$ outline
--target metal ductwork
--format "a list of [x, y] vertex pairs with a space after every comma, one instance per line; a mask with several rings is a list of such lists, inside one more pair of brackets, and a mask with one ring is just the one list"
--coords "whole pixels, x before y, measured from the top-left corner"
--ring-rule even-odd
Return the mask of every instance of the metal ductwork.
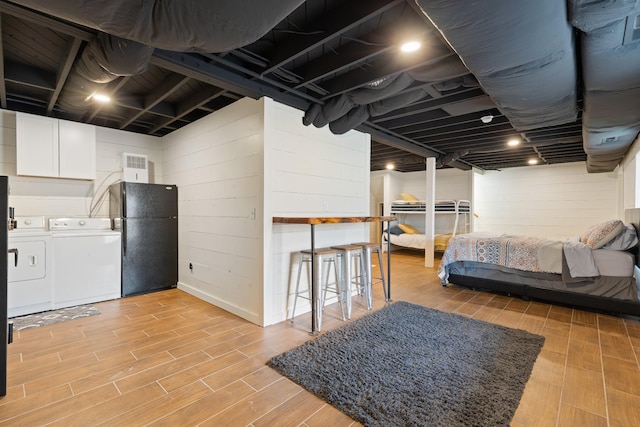
[[570, 3], [571, 21], [576, 28], [582, 31], [581, 42], [584, 89], [583, 134], [584, 149], [587, 154], [587, 171], [592, 172], [608, 172], [613, 170], [621, 161], [640, 131], [640, 3], [634, 0], [613, 1], [607, 0], [593, 1], [573, 0]]
[[196, 0], [140, 0], [136, 1], [118, 0], [100, 1], [92, 0], [14, 0], [15, 3], [103, 32], [86, 46], [69, 75], [67, 86], [60, 96], [59, 103], [68, 113], [79, 116], [89, 107], [88, 96], [97, 91], [103, 85], [121, 76], [134, 75], [145, 71], [154, 48], [176, 51], [187, 51], [222, 52], [250, 44], [260, 38], [305, 1], [303, 0], [266, 0], [258, 2], [242, 0], [212, 0], [204, 2]]

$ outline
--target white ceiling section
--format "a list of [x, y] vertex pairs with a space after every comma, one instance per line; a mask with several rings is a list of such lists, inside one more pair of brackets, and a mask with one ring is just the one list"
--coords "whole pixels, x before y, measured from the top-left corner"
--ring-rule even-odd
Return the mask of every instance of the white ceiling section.
[[[0, 77], [0, 107], [159, 136], [165, 135], [241, 98], [266, 96], [305, 112], [304, 125], [328, 128], [337, 135], [354, 128], [372, 134], [371, 170], [381, 170], [391, 161], [399, 171], [424, 170], [426, 157], [436, 157], [438, 167], [495, 170], [525, 165], [533, 157], [543, 164], [586, 162], [589, 173], [615, 170], [640, 130], [640, 2], [633, 0], [540, 0], [533, 2], [506, 0], [451, 1], [447, 0], [271, 0], [265, 1], [93, 0], [0, 0], [3, 73]], [[422, 48], [412, 53], [400, 52], [400, 44], [411, 39], [420, 40]], [[111, 105], [96, 105], [89, 95], [101, 91], [112, 97]], [[508, 147], [505, 142], [515, 136], [523, 142], [518, 147]], [[480, 121], [483, 116], [494, 116], [491, 122]]]

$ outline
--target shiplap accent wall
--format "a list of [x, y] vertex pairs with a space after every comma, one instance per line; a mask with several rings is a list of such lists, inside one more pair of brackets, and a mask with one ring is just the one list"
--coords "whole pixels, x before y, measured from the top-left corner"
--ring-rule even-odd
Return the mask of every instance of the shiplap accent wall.
[[165, 148], [163, 169], [165, 180], [178, 185], [179, 209], [178, 287], [211, 303], [258, 324], [262, 324], [263, 231], [262, 227], [264, 183], [263, 163], [264, 155], [263, 102], [246, 98], [215, 112], [164, 137]]
[[[276, 103], [269, 99], [265, 99], [265, 252], [271, 253], [271, 257], [265, 257], [265, 324], [277, 323], [287, 318], [293, 305], [293, 298], [287, 295], [293, 291], [298, 269], [297, 251], [310, 247], [310, 225], [271, 224], [271, 216], [368, 216], [370, 212], [370, 135], [355, 131], [350, 131], [342, 135], [334, 135], [325, 127], [320, 129], [302, 125], [303, 112]], [[316, 226], [316, 246], [320, 247], [361, 241], [369, 239], [371, 223], [354, 224], [325, 224]], [[309, 310], [309, 303], [299, 298], [296, 315]], [[304, 273], [301, 290], [308, 286]]]
[[[302, 112], [276, 103], [268, 98], [253, 100], [246, 98], [164, 137], [165, 150], [164, 179], [179, 186], [179, 287], [184, 290], [257, 324], [267, 325], [283, 321], [291, 309], [290, 286], [297, 275], [296, 252], [310, 245], [309, 226], [272, 225], [272, 216], [311, 216], [368, 215], [369, 167], [369, 137], [356, 131], [336, 137], [327, 130], [302, 126]], [[346, 224], [318, 226], [317, 245], [322, 246], [364, 239], [363, 226]], [[309, 309], [301, 300], [299, 314]]]
[[622, 217], [618, 207], [620, 198], [619, 183], [621, 179], [618, 169], [609, 173], [587, 173], [585, 163], [579, 162], [566, 164], [512, 168], [501, 171], [486, 171], [482, 174], [474, 174], [475, 195], [474, 196], [475, 230], [538, 236], [561, 240], [580, 234], [590, 226], [599, 222]]
[[640, 172], [638, 157], [640, 154], [640, 136], [634, 142], [628, 151], [621, 165], [622, 170], [620, 183], [622, 195], [622, 199], [620, 202], [620, 211], [624, 213], [624, 209], [635, 208], [640, 208], [640, 186], [638, 182], [640, 178]]
[[[104, 195], [109, 184], [121, 179], [121, 154], [125, 152], [147, 155], [150, 163], [150, 182], [162, 182], [162, 162], [163, 150], [160, 138], [96, 126], [96, 181], [16, 176], [16, 130], [15, 111], [0, 110], [0, 174], [8, 176], [10, 189], [9, 204], [14, 207], [16, 216], [72, 217], [85, 217], [90, 215], [91, 208], [99, 203], [100, 197]], [[109, 217], [108, 202], [108, 195], [106, 195], [106, 201], [100, 205], [93, 216]]]

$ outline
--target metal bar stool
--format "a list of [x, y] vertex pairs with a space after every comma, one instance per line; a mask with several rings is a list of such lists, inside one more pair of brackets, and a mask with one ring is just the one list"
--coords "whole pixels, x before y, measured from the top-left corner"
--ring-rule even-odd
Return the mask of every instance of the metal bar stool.
[[[316, 309], [318, 324], [316, 329], [321, 330], [321, 314], [326, 298], [326, 294], [327, 290], [331, 290], [337, 294], [341, 301], [341, 297], [339, 287], [339, 273], [336, 264], [336, 260], [337, 250], [330, 248], [318, 248], [314, 250], [315, 258], [315, 266], [316, 282], [324, 288], [318, 294], [318, 299]], [[294, 319], [297, 303], [297, 298], [303, 298], [309, 300], [312, 305], [310, 287], [312, 282], [309, 278], [307, 289], [300, 291], [300, 282], [303, 264], [306, 266], [308, 276], [312, 273], [309, 267], [311, 260], [311, 249], [300, 250], [300, 256], [293, 308], [291, 318]], [[334, 268], [335, 285], [334, 288], [330, 288], [329, 275], [332, 264]], [[345, 320], [345, 313], [341, 303], [342, 319]], [[301, 296], [306, 293], [308, 296]]]
[[[337, 251], [338, 277], [342, 297], [342, 301], [346, 306], [347, 319], [351, 318], [352, 304], [351, 298], [352, 292], [352, 283], [355, 282], [359, 289], [363, 279], [364, 267], [362, 255], [362, 247], [355, 245], [336, 245], [330, 247]], [[368, 292], [365, 285], [365, 293]]]
[[[365, 285], [369, 292], [365, 292], [365, 296], [367, 296], [367, 309], [371, 311], [372, 305], [372, 296], [373, 280], [376, 279], [382, 283], [383, 290], [385, 301], [387, 300], [386, 287], [382, 262], [382, 257], [380, 244], [372, 242], [358, 242], [353, 244], [361, 247], [364, 266], [364, 271]], [[373, 277], [372, 268], [372, 257], [374, 251], [377, 252], [379, 269], [380, 269], [380, 277]]]

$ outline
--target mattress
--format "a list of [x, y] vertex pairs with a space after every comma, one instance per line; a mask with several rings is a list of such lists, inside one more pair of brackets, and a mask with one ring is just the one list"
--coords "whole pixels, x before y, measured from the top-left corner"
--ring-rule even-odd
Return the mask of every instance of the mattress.
[[526, 286], [539, 289], [577, 293], [592, 296], [611, 298], [634, 302], [638, 302], [638, 285], [634, 277], [601, 276], [580, 282], [564, 283], [560, 274], [549, 273], [529, 272], [509, 268], [496, 265], [471, 261], [457, 261], [449, 265], [450, 282], [456, 284], [455, 276], [464, 276], [468, 278], [475, 278]]
[[[404, 234], [397, 235], [391, 234], [391, 243], [394, 245], [414, 249], [426, 249], [426, 239], [424, 234], [416, 234], [402, 233]], [[450, 234], [436, 234], [434, 237], [434, 250], [443, 252], [446, 248], [449, 241], [452, 235]]]
[[[405, 233], [397, 235], [391, 234], [390, 240], [392, 244], [399, 246], [416, 249], [425, 249], [426, 241], [424, 234], [416, 234]], [[384, 236], [386, 239], [386, 232]]]
[[634, 270], [634, 257], [630, 252], [602, 249], [592, 250], [593, 256], [601, 276], [622, 277], [628, 277], [633, 276]]

